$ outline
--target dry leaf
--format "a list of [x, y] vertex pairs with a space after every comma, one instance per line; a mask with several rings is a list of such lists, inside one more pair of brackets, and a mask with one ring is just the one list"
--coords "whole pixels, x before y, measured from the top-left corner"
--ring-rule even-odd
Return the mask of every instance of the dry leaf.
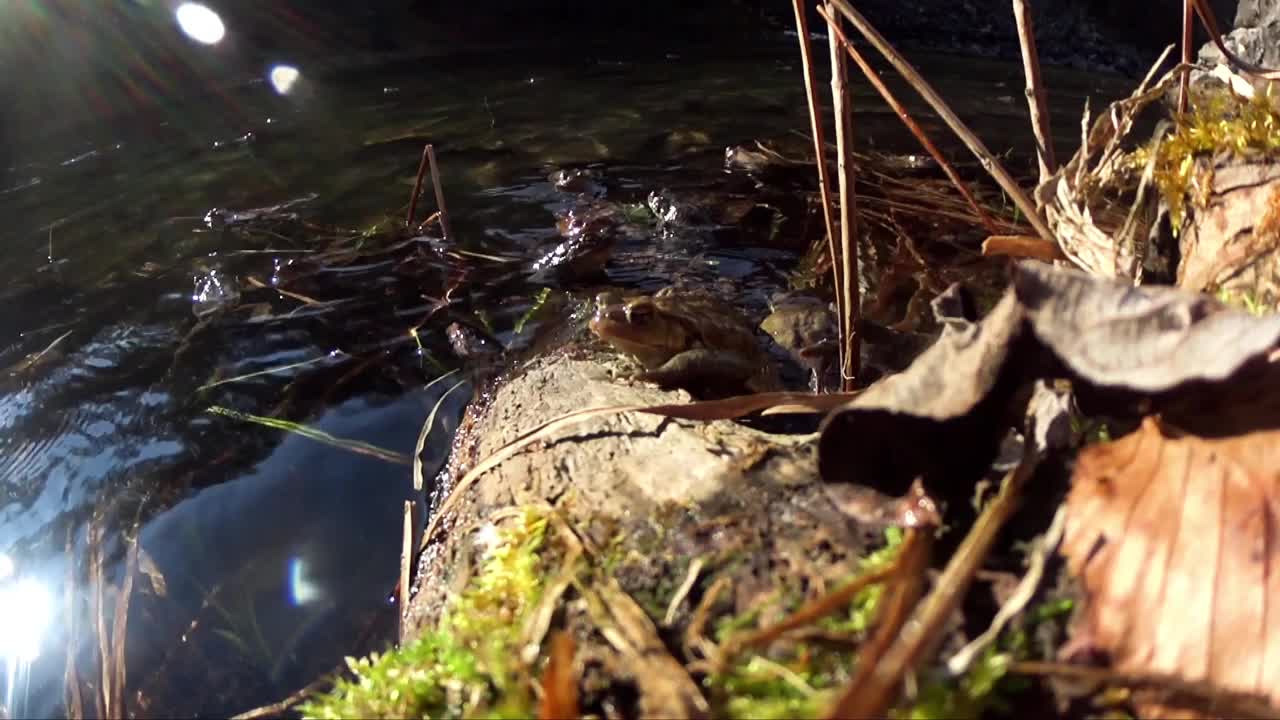
[[1085, 617], [1085, 635], [1110, 654], [1116, 669], [1126, 672], [1161, 673], [1227, 690], [1265, 695], [1276, 706], [1280, 701], [1280, 432], [1269, 431], [1216, 440], [1176, 435], [1148, 418], [1139, 430], [1115, 442], [1090, 447], [1080, 454], [1068, 503], [1067, 531], [1062, 550], [1072, 573], [1081, 579], [1089, 599]]
[[541, 683], [543, 695], [539, 704], [538, 716], [539, 720], [566, 720], [575, 719], [580, 716], [577, 690], [578, 683], [573, 671], [575, 647], [573, 636], [561, 630], [552, 638], [550, 657], [543, 674]]
[[1280, 344], [1280, 314], [1259, 318], [1228, 309], [1211, 298], [1166, 287], [1139, 287], [1028, 261], [1014, 265], [1012, 284], [1001, 301], [978, 323], [945, 317], [943, 335], [905, 371], [875, 383], [824, 420], [819, 450], [820, 472], [828, 482], [858, 482], [898, 495], [919, 475], [933, 493], [982, 474], [995, 457], [1012, 409], [1031, 383], [1041, 379], [1069, 378], [1085, 412], [1123, 417], [1155, 412], [1204, 434], [1222, 434], [1280, 425], [1280, 364], [1267, 359]]

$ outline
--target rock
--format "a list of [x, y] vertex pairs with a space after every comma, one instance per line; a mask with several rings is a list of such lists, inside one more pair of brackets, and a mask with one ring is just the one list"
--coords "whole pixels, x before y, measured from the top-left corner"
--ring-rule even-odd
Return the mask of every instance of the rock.
[[[1235, 14], [1234, 23], [1216, 7], [1219, 22], [1225, 32], [1232, 24], [1235, 29], [1224, 35], [1224, 44], [1235, 54], [1246, 61], [1272, 69], [1280, 66], [1280, 0], [1239, 0]], [[1217, 63], [1223, 60], [1221, 52], [1211, 42], [1204, 44], [1199, 53], [1200, 62]], [[1215, 5], [1230, 5], [1235, 3], [1216, 3]]]

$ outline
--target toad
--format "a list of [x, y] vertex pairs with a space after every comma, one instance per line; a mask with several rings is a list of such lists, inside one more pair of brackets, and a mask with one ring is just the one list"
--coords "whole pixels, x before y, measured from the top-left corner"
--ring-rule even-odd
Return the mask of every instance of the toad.
[[681, 387], [701, 396], [718, 396], [775, 390], [780, 386], [774, 365], [757, 343], [750, 322], [735, 308], [707, 292], [666, 288], [650, 296], [621, 297], [611, 293], [602, 293], [597, 299], [597, 309], [589, 325], [594, 334], [610, 343], [614, 348], [635, 358], [645, 368], [634, 377], [666, 387]]

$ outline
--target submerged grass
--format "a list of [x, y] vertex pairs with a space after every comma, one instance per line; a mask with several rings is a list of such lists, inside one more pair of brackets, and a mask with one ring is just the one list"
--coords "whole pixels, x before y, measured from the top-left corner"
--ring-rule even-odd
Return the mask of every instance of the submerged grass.
[[410, 465], [412, 460], [404, 454], [390, 451], [368, 443], [339, 438], [323, 431], [299, 423], [268, 417], [245, 413], [220, 406], [211, 406], [206, 412], [294, 433], [322, 443], [397, 464]]
[[548, 520], [538, 512], [526, 509], [512, 525], [500, 531], [465, 590], [451, 602], [436, 629], [394, 651], [346, 661], [353, 677], [340, 679], [329, 692], [313, 697], [299, 708], [306, 718], [488, 717], [532, 717], [535, 705], [531, 683], [519, 660], [521, 632], [528, 616], [537, 608], [547, 570], [541, 558]]

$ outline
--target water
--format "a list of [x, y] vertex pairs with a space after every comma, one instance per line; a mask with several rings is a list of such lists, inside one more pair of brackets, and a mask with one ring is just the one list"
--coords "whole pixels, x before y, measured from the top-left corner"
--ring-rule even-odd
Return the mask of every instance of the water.
[[[0, 549], [53, 599], [53, 619], [27, 686], [7, 689], [11, 709], [43, 715], [60, 711], [64, 646], [70, 621], [87, 622], [88, 590], [77, 583], [71, 604], [64, 603], [68, 538], [83, 553], [86, 524], [100, 511], [113, 529], [139, 522], [144, 571], [136, 580], [127, 645], [130, 707], [145, 715], [224, 715], [281, 698], [336, 665], [343, 655], [378, 648], [395, 624], [387, 602], [397, 578], [403, 501], [414, 498], [408, 466], [207, 411], [213, 406], [295, 421], [345, 440], [363, 441], [405, 458], [412, 455], [422, 421], [449, 384], [426, 385], [454, 360], [443, 334], [448, 318], [429, 316], [430, 300], [448, 285], [447, 268], [425, 259], [408, 281], [396, 279], [402, 253], [381, 265], [311, 278], [306, 288], [347, 305], [334, 313], [270, 290], [271, 281], [317, 248], [296, 232], [246, 234], [205, 218], [212, 208], [236, 211], [274, 206], [304, 222], [365, 228], [402, 214], [424, 139], [436, 143], [458, 246], [507, 254], [555, 236], [553, 211], [568, 202], [545, 178], [554, 167], [598, 165], [634, 200], [689, 176], [717, 174], [725, 146], [808, 129], [794, 40], [778, 33], [750, 47], [601, 45], [522, 53], [518, 62], [496, 53], [300, 71], [287, 95], [265, 78], [198, 96], [164, 116], [82, 125], [24, 148], [0, 175], [1, 232], [0, 367], [11, 368], [0, 381]], [[997, 150], [1029, 150], [1016, 66], [928, 57], [920, 67]], [[1049, 72], [1063, 145], [1075, 136], [1084, 95], [1113, 96], [1122, 81]], [[894, 116], [860, 83], [857, 97], [859, 145], [916, 152]], [[707, 271], [742, 282], [793, 256], [728, 249], [711, 256]], [[441, 463], [467, 397], [458, 391], [448, 398], [424, 453], [427, 478]], [[648, 288], [663, 283], [665, 270], [620, 264], [611, 269], [614, 281]], [[495, 302], [486, 312], [504, 340], [528, 304]], [[106, 546], [110, 580], [118, 581], [125, 548], [113, 531]], [[205, 387], [222, 379], [297, 364], [296, 369]], [[423, 354], [406, 331], [418, 322]]]

